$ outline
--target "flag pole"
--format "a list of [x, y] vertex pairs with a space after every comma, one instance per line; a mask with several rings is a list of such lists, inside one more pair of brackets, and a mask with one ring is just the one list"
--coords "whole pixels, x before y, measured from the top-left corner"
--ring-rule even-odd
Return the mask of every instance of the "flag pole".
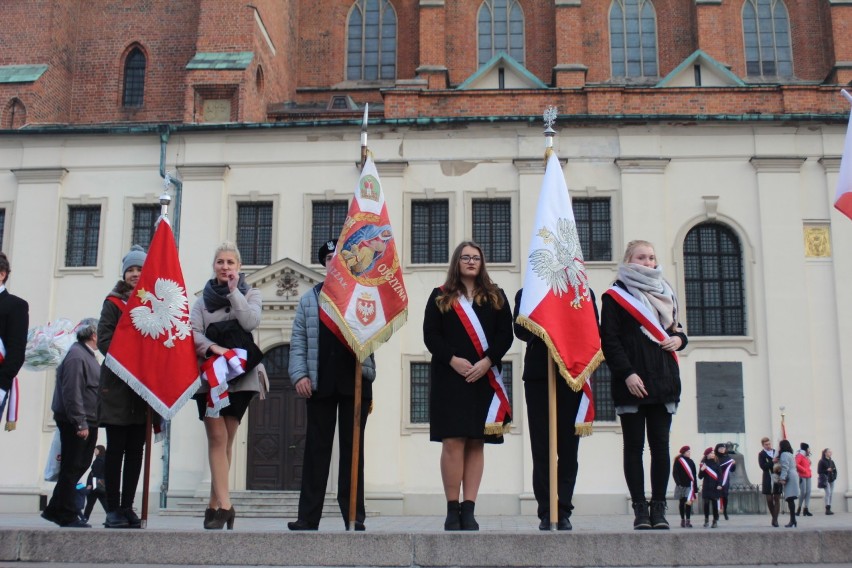
[[[558, 492], [557, 417], [556, 380], [553, 357], [548, 349], [548, 396], [549, 462], [549, 485], [550, 531], [556, 531], [558, 527]], [[553, 139], [555, 132], [552, 127], [557, 115], [557, 108], [550, 106], [544, 110], [544, 119], [546, 128], [544, 132], [545, 138], [545, 154], [544, 158], [545, 168], [550, 157], [553, 153]]]
[[[353, 436], [350, 477], [349, 511], [347, 527], [350, 532], [355, 530], [356, 515], [357, 493], [359, 478], [360, 449], [361, 441], [360, 431], [362, 408], [361, 400], [362, 394], [362, 364], [356, 356], [353, 416]], [[366, 161], [368, 149], [367, 141], [368, 104], [366, 102], [361, 127], [361, 139], [360, 168], [362, 171]]]

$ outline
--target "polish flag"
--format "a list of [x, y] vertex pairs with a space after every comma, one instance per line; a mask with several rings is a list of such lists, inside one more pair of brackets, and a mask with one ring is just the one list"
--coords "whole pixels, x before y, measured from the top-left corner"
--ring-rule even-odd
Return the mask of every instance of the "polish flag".
[[167, 219], [161, 217], [146, 258], [137, 286], [132, 292], [116, 328], [104, 363], [123, 380], [161, 416], [169, 421], [201, 385], [189, 315], [189, 305], [172, 229]]
[[543, 340], [548, 347], [559, 373], [574, 391], [583, 391], [580, 411], [575, 421], [575, 432], [579, 435], [591, 434], [594, 409], [590, 377], [603, 359], [597, 322], [569, 193], [559, 160], [553, 152], [548, 160], [538, 204], [517, 322]]
[[[843, 153], [840, 166], [835, 198], [834, 207], [852, 220], [852, 112], [850, 112], [850, 119], [848, 124]], [[848, 101], [852, 104], [852, 96], [844, 88], [840, 91]]]

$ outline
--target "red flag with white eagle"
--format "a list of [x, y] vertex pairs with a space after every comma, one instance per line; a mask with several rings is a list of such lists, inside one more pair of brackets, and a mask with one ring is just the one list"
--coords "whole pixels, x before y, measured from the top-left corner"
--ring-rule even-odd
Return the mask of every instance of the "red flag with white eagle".
[[[852, 220], [852, 112], [851, 112], [845, 140], [843, 153], [838, 177], [834, 207]], [[845, 90], [840, 90], [844, 97], [852, 104], [852, 96]]]
[[342, 337], [359, 360], [363, 361], [406, 322], [408, 300], [397, 250], [380, 180], [373, 159], [368, 156], [361, 173], [349, 211], [338, 241], [335, 255], [327, 266], [327, 273], [320, 297], [320, 303], [324, 312], [337, 326]]
[[116, 328], [104, 363], [165, 419], [171, 419], [200, 386], [199, 371], [189, 316], [189, 305], [172, 229], [167, 219], [162, 216], [150, 246], [137, 286], [131, 294]]
[[575, 434], [580, 435], [590, 434], [594, 417], [594, 408], [590, 376], [603, 359], [597, 322], [569, 193], [559, 161], [554, 153], [550, 153], [539, 198], [517, 322], [540, 338], [547, 346], [560, 374], [573, 390], [583, 392], [580, 410], [575, 420]]

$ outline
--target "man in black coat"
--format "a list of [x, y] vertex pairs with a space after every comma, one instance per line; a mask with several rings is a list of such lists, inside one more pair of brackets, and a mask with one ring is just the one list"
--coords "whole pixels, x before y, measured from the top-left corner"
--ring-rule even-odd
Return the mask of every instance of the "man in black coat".
[[[547, 369], [547, 346], [543, 341], [515, 322], [514, 331], [517, 338], [527, 343], [523, 375], [533, 466], [533, 490], [538, 505], [537, 514], [540, 520], [539, 530], [550, 530], [549, 439], [549, 423]], [[578, 450], [580, 437], [574, 434], [575, 422], [580, 406], [583, 392], [574, 392], [560, 375], [556, 380], [557, 416], [557, 452], [558, 530], [571, 530], [570, 516], [573, 509], [572, 501], [578, 470]], [[523, 290], [519, 290], [515, 296], [514, 321], [518, 317]], [[590, 290], [597, 323], [598, 313], [594, 293]]]
[[12, 386], [13, 381], [23, 364], [24, 360], [29, 320], [28, 315], [28, 305], [26, 301], [9, 293], [5, 288], [11, 271], [8, 259], [4, 253], [0, 252], [0, 339], [5, 352], [0, 363], [0, 415], [2, 413]]

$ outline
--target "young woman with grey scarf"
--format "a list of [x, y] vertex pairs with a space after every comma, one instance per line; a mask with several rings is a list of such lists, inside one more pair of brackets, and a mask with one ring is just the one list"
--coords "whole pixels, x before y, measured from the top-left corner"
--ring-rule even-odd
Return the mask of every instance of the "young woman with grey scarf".
[[[634, 529], [669, 529], [665, 518], [666, 494], [670, 468], [669, 436], [672, 419], [679, 402], [681, 386], [677, 356], [674, 352], [685, 348], [687, 340], [680, 323], [677, 298], [658, 265], [653, 245], [646, 241], [633, 241], [628, 244], [615, 284], [603, 296], [601, 322], [602, 348], [611, 372], [612, 396], [622, 425], [623, 443], [623, 467], [635, 514]], [[651, 455], [651, 502], [646, 501], [643, 458], [646, 431]]]

